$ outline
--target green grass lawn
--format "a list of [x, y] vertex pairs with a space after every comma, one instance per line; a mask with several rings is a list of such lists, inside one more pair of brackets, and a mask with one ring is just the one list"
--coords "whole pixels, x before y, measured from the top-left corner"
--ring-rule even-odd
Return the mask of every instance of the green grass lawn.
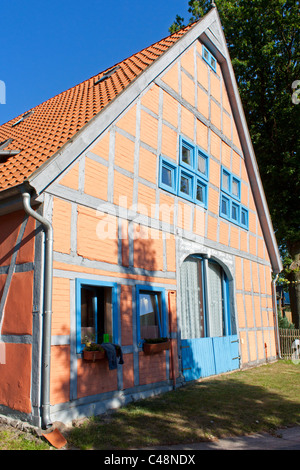
[[[79, 427], [72, 427], [65, 436], [69, 446], [74, 446], [80, 449], [96, 449], [109, 450], [135, 449], [153, 446], [196, 442], [224, 437], [244, 435], [252, 432], [273, 431], [283, 426], [300, 425], [300, 364], [283, 361], [195, 382], [165, 394], [133, 403], [114, 412], [84, 420]], [[0, 431], [0, 450], [37, 450], [50, 449], [48, 442], [42, 438], [33, 438], [27, 434], [10, 428]]]
[[243, 435], [253, 432], [272, 431], [279, 427], [300, 424], [300, 365], [279, 361], [279, 362], [200, 381], [156, 397], [133, 403], [111, 414], [108, 419], [104, 416], [95, 417], [85, 420], [80, 427], [73, 428], [67, 438], [73, 445], [81, 449], [102, 449], [107, 450], [141, 448], [149, 446], [189, 443], [223, 437]]

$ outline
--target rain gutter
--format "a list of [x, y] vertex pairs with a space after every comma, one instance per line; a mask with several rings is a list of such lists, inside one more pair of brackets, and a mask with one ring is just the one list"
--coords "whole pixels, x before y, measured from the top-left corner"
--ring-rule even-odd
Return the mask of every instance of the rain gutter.
[[50, 417], [50, 371], [51, 349], [51, 333], [52, 311], [52, 285], [53, 263], [53, 229], [51, 224], [49, 221], [32, 209], [30, 202], [30, 194], [26, 192], [22, 193], [23, 202], [23, 206], [26, 213], [42, 224], [45, 234], [45, 253], [44, 286], [44, 307], [43, 330], [42, 365], [42, 428], [45, 429], [52, 425]]
[[279, 359], [282, 359], [281, 355], [280, 340], [279, 335], [278, 316], [277, 308], [276, 291], [276, 284], [279, 274], [276, 274], [275, 278], [272, 281], [272, 292], [273, 310], [274, 320], [276, 331], [276, 336], [277, 350]]

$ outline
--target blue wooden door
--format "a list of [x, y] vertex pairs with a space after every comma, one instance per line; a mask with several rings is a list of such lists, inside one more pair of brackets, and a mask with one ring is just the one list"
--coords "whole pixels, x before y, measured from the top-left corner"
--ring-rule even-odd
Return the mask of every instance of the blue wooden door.
[[186, 339], [181, 341], [182, 361], [182, 368], [184, 377], [186, 381], [189, 381], [222, 373], [234, 370], [239, 368], [239, 352], [238, 339], [237, 335], [230, 335], [230, 336], [207, 338]]

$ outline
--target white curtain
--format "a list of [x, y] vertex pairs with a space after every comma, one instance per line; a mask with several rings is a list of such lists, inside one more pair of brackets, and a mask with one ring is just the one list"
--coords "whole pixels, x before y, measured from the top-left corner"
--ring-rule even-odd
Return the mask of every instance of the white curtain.
[[183, 262], [181, 269], [181, 327], [182, 339], [189, 339], [202, 337], [204, 333], [200, 321], [200, 290], [198, 270], [199, 268], [199, 260], [190, 258]]
[[209, 337], [216, 337], [223, 336], [223, 312], [222, 289], [222, 282], [221, 267], [214, 263], [208, 263], [208, 279], [209, 301]]

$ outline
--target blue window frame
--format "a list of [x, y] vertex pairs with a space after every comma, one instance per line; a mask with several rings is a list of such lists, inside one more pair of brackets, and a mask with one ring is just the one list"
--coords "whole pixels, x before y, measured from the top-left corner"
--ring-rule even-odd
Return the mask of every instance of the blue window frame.
[[230, 219], [230, 199], [227, 197], [223, 195], [221, 195], [220, 213], [223, 217]]
[[216, 59], [207, 48], [203, 45], [203, 49], [202, 52], [203, 58], [208, 65], [216, 72], [217, 61]]
[[170, 161], [162, 158], [160, 160], [160, 166], [159, 185], [161, 188], [166, 190], [175, 194], [177, 193], [177, 178], [178, 170], [177, 165]]
[[178, 191], [178, 195], [182, 197], [191, 201], [193, 201], [194, 195], [195, 176], [190, 172], [182, 168], [179, 168], [179, 174]]
[[221, 188], [223, 192], [225, 192], [232, 197], [238, 200], [240, 200], [241, 192], [240, 188], [241, 184], [239, 179], [235, 176], [228, 170], [223, 167], [222, 166], [221, 175]]
[[242, 207], [241, 210], [241, 220], [240, 222], [242, 227], [248, 229], [249, 225], [248, 218], [248, 210], [246, 208]]
[[207, 205], [207, 184], [204, 183], [201, 179], [197, 178], [196, 177], [195, 190], [194, 199], [196, 203], [202, 205], [206, 207]]
[[167, 317], [166, 310], [165, 289], [159, 287], [144, 285], [137, 285], [136, 288], [137, 323], [137, 335], [138, 345], [141, 346], [145, 338], [158, 338], [167, 336]]
[[76, 279], [76, 349], [77, 353], [81, 353], [84, 347], [84, 343], [85, 339], [97, 343], [109, 342], [118, 343], [117, 313], [117, 284], [113, 283], [97, 281], [85, 279]]
[[195, 165], [195, 146], [180, 136], [180, 144], [179, 161], [180, 165], [190, 170], [193, 170]]
[[195, 170], [200, 176], [206, 180], [208, 180], [209, 168], [209, 158], [207, 154], [202, 150], [198, 149], [196, 156], [195, 169]]
[[160, 159], [159, 182], [159, 187], [190, 201], [201, 205], [206, 208], [207, 207], [208, 193], [209, 165], [209, 157], [206, 152], [186, 139], [180, 136], [179, 143], [179, 166], [162, 157]]
[[221, 172], [221, 184], [220, 207], [220, 216], [241, 227], [248, 230], [248, 210], [240, 204], [241, 194], [241, 183], [239, 179], [228, 170], [222, 167]]
[[240, 208], [239, 204], [236, 203], [232, 201], [231, 206], [231, 217], [235, 222], [239, 224], [240, 222]]

